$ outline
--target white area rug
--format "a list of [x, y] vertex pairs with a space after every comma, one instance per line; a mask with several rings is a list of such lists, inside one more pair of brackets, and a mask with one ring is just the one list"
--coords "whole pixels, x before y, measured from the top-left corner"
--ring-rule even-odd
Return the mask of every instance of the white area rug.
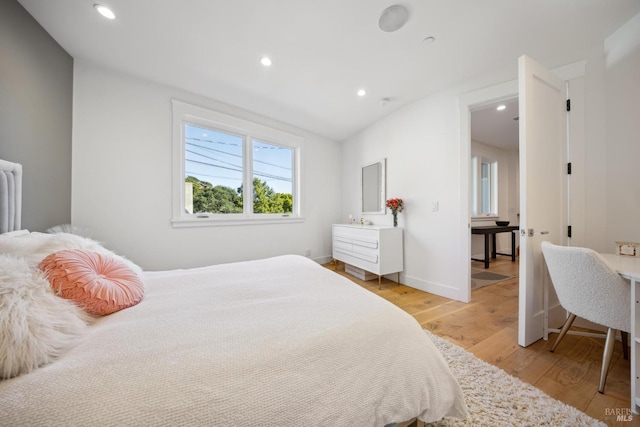
[[485, 362], [463, 349], [425, 330], [427, 334], [444, 356], [463, 391], [470, 415], [466, 420], [447, 418], [427, 426], [545, 426], [606, 426], [606, 424], [592, 418], [582, 412], [551, 397], [534, 387], [496, 367]]

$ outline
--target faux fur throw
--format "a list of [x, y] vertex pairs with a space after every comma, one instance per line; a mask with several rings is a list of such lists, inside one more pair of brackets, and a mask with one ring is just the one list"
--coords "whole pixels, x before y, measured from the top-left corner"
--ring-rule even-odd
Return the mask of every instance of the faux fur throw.
[[66, 351], [84, 334], [88, 323], [92, 318], [72, 302], [55, 295], [50, 285], [38, 268], [38, 264], [49, 255], [59, 251], [77, 249], [90, 251], [115, 258], [131, 268], [139, 277], [143, 274], [141, 268], [134, 263], [110, 251], [94, 240], [69, 233], [41, 233], [22, 230], [16, 232], [0, 234], [0, 378], [4, 379], [17, 376], [49, 363]]
[[52, 361], [63, 353], [83, 335], [87, 327], [88, 316], [72, 302], [56, 296], [41, 272], [30, 267], [25, 258], [0, 253], [0, 379], [6, 379], [26, 373]]

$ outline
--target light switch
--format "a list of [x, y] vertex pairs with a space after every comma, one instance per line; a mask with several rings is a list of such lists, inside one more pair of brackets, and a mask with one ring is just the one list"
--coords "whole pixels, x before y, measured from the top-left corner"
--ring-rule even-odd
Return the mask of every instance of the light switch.
[[432, 212], [437, 212], [439, 209], [439, 202], [437, 201], [433, 201], [432, 200], [431, 205]]

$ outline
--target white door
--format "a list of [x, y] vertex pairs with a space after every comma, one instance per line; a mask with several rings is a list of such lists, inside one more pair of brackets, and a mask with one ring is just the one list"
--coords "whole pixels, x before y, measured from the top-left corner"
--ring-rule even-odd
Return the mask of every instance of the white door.
[[[540, 243], [545, 240], [562, 245], [567, 228], [566, 211], [567, 207], [565, 190], [566, 182], [566, 105], [565, 82], [528, 57], [522, 55], [519, 59], [519, 127], [520, 149], [520, 235], [519, 297], [519, 326], [518, 343], [522, 346], [527, 346], [543, 337], [544, 327], [544, 281], [548, 280]], [[561, 307], [550, 315], [550, 322], [554, 323], [565, 314]]]

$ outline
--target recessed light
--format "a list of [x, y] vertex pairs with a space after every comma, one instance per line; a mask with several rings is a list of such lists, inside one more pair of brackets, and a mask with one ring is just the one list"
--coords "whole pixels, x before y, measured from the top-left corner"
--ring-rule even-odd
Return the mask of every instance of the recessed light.
[[357, 91], [357, 95], [361, 97], [362, 97], [366, 95], [366, 91], [367, 90], [361, 89]]
[[272, 65], [272, 60], [268, 57], [264, 56], [266, 57], [262, 57], [260, 61], [263, 66], [268, 67]]
[[94, 4], [94, 8], [104, 17], [112, 20], [116, 18], [115, 14], [109, 7], [99, 4]]
[[499, 105], [496, 109], [498, 110], [496, 111], [501, 111], [506, 109], [506, 106], [504, 105]]

